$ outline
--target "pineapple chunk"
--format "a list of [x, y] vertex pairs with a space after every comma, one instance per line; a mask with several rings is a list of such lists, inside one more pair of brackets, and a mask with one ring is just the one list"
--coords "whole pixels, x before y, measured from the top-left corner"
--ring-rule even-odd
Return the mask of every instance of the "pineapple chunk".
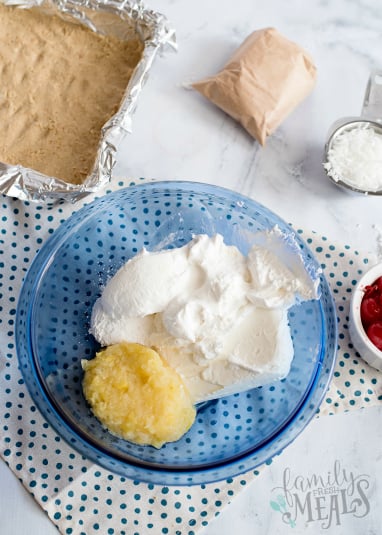
[[94, 359], [82, 361], [84, 376], [82, 385], [85, 397], [94, 414], [110, 432], [126, 440], [143, 445], [151, 445], [159, 449], [166, 442], [176, 441], [188, 431], [195, 419], [196, 411], [189, 394], [179, 374], [164, 361], [157, 352], [148, 347], [134, 343], [121, 342], [110, 346], [99, 352]]

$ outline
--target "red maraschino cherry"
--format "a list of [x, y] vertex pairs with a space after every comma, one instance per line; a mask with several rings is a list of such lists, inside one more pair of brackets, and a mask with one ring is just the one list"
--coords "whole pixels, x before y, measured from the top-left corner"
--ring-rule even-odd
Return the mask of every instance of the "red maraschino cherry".
[[366, 287], [364, 295], [361, 303], [360, 312], [362, 324], [370, 340], [376, 347], [382, 351], [382, 275], [372, 284]]
[[373, 323], [369, 326], [367, 330], [367, 334], [372, 343], [380, 350], [382, 350], [382, 321], [378, 321], [378, 322]]
[[382, 307], [378, 298], [372, 297], [364, 297], [361, 303], [361, 319], [364, 326], [366, 328], [373, 323], [377, 321], [382, 320]]

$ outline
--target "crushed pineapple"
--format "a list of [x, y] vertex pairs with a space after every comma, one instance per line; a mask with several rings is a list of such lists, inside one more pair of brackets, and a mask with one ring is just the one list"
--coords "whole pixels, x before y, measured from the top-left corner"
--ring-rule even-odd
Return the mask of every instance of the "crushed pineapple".
[[141, 445], [151, 445], [159, 449], [164, 443], [175, 441], [188, 431], [195, 419], [196, 412], [188, 392], [179, 374], [167, 364], [155, 350], [139, 344], [123, 342], [108, 347], [98, 353], [94, 359], [82, 361], [84, 376], [82, 385], [85, 397], [94, 414], [110, 432], [122, 438]]

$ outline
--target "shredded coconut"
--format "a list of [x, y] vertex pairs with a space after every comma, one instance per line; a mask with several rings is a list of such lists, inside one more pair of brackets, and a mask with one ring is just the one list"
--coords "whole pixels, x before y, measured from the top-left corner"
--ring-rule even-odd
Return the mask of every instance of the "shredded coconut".
[[368, 126], [366, 127], [356, 127], [345, 131], [339, 134], [334, 140], [331, 147], [328, 152], [328, 161], [324, 165], [329, 175], [336, 181], [341, 181], [359, 190], [374, 192], [378, 191], [382, 189], [382, 135], [377, 132], [374, 128]]

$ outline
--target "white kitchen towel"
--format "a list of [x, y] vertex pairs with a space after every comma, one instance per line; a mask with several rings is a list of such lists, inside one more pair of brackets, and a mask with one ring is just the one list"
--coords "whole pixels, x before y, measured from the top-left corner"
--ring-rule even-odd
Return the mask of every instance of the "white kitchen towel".
[[[73, 206], [67, 203], [40, 205], [3, 197], [1, 201], [0, 248], [0, 397], [1, 455], [15, 474], [47, 513], [62, 534], [84, 535], [109, 534], [127, 535], [170, 534], [194, 535], [205, 526], [247, 485], [254, 481], [257, 475], [265, 466], [232, 479], [212, 484], [187, 487], [166, 487], [128, 480], [104, 470], [81, 456], [63, 441], [44, 420], [30, 398], [20, 374], [15, 350], [14, 329], [17, 301], [23, 278], [37, 251], [59, 224], [91, 198]], [[332, 413], [382, 403], [382, 373], [370, 368], [355, 352], [348, 336], [348, 310], [351, 293], [360, 275], [369, 265], [370, 260], [349, 246], [334, 244], [326, 237], [298, 230], [322, 265], [336, 301], [339, 327], [338, 358], [331, 386], [320, 409], [320, 413]], [[122, 187], [129, 184], [120, 181], [115, 187]]]

